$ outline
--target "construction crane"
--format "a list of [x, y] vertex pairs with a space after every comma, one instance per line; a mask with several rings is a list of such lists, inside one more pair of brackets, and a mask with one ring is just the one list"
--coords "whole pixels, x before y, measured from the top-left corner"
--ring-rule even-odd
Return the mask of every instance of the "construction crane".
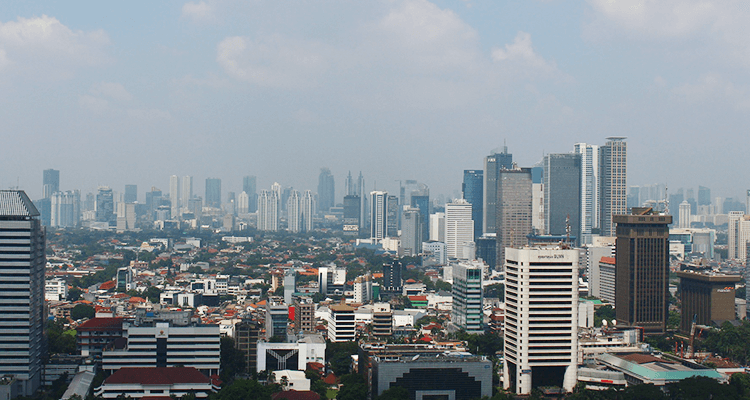
[[688, 358], [692, 358], [694, 354], [694, 343], [696, 327], [697, 315], [695, 313], [691, 324], [690, 337], [690, 341], [688, 349]]

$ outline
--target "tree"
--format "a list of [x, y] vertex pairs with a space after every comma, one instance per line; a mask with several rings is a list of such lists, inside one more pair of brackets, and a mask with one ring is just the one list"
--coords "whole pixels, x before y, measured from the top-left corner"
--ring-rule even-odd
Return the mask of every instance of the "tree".
[[83, 292], [82, 290], [76, 287], [73, 287], [73, 288], [69, 290], [66, 300], [70, 302], [73, 302], [79, 300]]
[[349, 374], [341, 377], [341, 381], [342, 385], [336, 397], [337, 400], [359, 400], [367, 398], [367, 387], [364, 378], [359, 374]]
[[219, 392], [211, 395], [210, 400], [270, 400], [271, 395], [276, 387], [272, 385], [268, 386], [261, 385], [258, 381], [242, 379], [237, 379], [231, 384], [222, 388]]
[[229, 382], [239, 373], [244, 372], [246, 367], [245, 362], [245, 358], [241, 351], [237, 350], [234, 345], [234, 341], [232, 338], [222, 337], [220, 344], [220, 350], [221, 370], [220, 377], [223, 382]]
[[46, 336], [47, 336], [48, 352], [51, 354], [74, 354], [77, 352], [75, 331], [65, 331], [62, 320], [47, 323]]
[[92, 319], [95, 315], [95, 310], [92, 306], [84, 304], [78, 304], [71, 310], [70, 315], [73, 320], [79, 320], [85, 318]]
[[351, 362], [351, 355], [357, 354], [358, 347], [356, 342], [334, 342], [327, 344], [326, 353], [326, 358], [330, 363], [333, 373], [337, 376], [341, 376], [349, 373]]
[[160, 295], [162, 292], [162, 290], [154, 286], [149, 286], [142, 294], [143, 297], [148, 299], [151, 303], [159, 303], [160, 301]]
[[410, 400], [410, 395], [408, 390], [400, 386], [392, 386], [392, 387], [384, 391], [381, 395], [376, 398], [378, 400]]
[[602, 320], [607, 320], [608, 322], [615, 318], [615, 312], [611, 305], [605, 305], [595, 310], [595, 326], [600, 327], [602, 324]]

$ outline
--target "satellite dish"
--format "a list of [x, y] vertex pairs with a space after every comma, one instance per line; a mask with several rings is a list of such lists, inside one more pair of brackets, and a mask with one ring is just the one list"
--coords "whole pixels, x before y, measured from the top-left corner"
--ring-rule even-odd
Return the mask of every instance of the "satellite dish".
[[615, 319], [611, 320], [611, 322], [612, 326], [616, 326], [617, 323]]
[[605, 328], [606, 327], [608, 326], [608, 321], [606, 320], [602, 320], [602, 324]]

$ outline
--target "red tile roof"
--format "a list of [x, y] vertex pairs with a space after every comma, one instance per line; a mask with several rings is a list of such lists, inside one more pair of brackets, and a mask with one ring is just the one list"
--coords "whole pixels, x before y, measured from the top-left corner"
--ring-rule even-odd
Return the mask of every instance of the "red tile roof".
[[616, 263], [616, 259], [612, 257], [602, 257], [600, 261], [602, 263], [608, 264], [611, 265], [615, 265]]
[[420, 302], [427, 301], [427, 296], [421, 295], [414, 295], [412, 296], [408, 296], [409, 300], [412, 301], [418, 301]]
[[193, 367], [150, 368], [146, 367], [123, 367], [116, 371], [109, 377], [105, 380], [105, 384], [129, 384], [127, 383], [153, 385], [160, 384], [162, 385], [180, 383], [211, 383], [210, 379]]
[[78, 326], [78, 329], [122, 329], [122, 323], [124, 318], [95, 317], [84, 322]]
[[116, 287], [116, 281], [106, 281], [100, 285], [99, 290], [110, 290]]

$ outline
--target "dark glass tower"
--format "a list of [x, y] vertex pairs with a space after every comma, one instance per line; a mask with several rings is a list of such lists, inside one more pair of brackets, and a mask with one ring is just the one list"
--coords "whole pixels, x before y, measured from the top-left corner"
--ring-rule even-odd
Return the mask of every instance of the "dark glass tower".
[[59, 185], [60, 180], [59, 171], [60, 170], [48, 169], [43, 171], [43, 198], [50, 198], [52, 194], [59, 191], [60, 183]]
[[475, 239], [482, 236], [483, 232], [483, 218], [484, 204], [483, 200], [484, 194], [483, 190], [484, 186], [484, 171], [480, 170], [464, 170], [462, 189], [463, 198], [472, 205], [472, 218], [474, 222], [474, 237]]
[[257, 211], [257, 193], [256, 176], [243, 176], [243, 190], [248, 196], [248, 212], [252, 213]]
[[580, 188], [581, 170], [581, 155], [574, 153], [567, 154], [549, 154], [544, 157], [544, 195], [545, 225], [548, 234], [555, 235], [566, 235], [568, 223], [571, 230], [570, 235], [580, 239], [580, 214], [581, 192]]
[[335, 189], [334, 178], [329, 168], [321, 168], [319, 178], [318, 189], [319, 209], [324, 213], [329, 211], [335, 204]]
[[205, 185], [205, 205], [209, 207], [217, 208], [221, 208], [221, 179], [215, 178], [207, 178]]
[[512, 154], [507, 152], [507, 147], [504, 147], [502, 153], [496, 153], [486, 157], [484, 167], [484, 199], [483, 204], [484, 208], [483, 215], [483, 233], [492, 233], [496, 231], [496, 224], [497, 220], [496, 216], [497, 206], [498, 174], [504, 169], [510, 169], [513, 167]]
[[132, 185], [125, 185], [124, 199], [123, 199], [125, 203], [133, 203], [137, 201], [137, 185], [130, 184]]

